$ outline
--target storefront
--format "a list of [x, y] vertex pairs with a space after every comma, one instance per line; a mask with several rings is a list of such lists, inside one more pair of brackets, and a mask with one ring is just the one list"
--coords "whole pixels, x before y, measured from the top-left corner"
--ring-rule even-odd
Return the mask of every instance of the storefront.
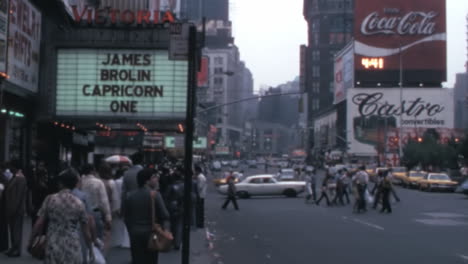
[[441, 141], [446, 141], [457, 133], [454, 129], [454, 116], [453, 93], [450, 89], [434, 88], [422, 88], [406, 88], [402, 89], [394, 88], [354, 88], [349, 91], [347, 97], [347, 139], [350, 144], [349, 153], [360, 157], [377, 157], [383, 155], [393, 163], [398, 159], [400, 143], [404, 146], [409, 140], [421, 137], [428, 128], [435, 129], [441, 136]]

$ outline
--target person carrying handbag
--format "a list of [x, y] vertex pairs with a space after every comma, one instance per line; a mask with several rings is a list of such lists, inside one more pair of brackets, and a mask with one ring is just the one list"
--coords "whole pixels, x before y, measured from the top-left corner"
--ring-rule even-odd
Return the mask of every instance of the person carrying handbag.
[[124, 202], [124, 220], [129, 233], [132, 261], [135, 264], [157, 264], [159, 252], [149, 248], [148, 242], [153, 236], [153, 231], [169, 235], [168, 228], [169, 215], [161, 195], [159, 192], [153, 191], [157, 185], [159, 180], [155, 170], [147, 168], [138, 172], [137, 177], [138, 189], [131, 192]]
[[68, 169], [59, 174], [58, 179], [61, 190], [57, 193], [47, 197], [38, 213], [39, 218], [34, 225], [28, 247], [28, 251], [35, 257], [40, 259], [44, 256], [44, 263], [49, 264], [60, 264], [64, 263], [71, 264], [83, 264], [80, 239], [78, 232], [83, 232], [88, 249], [90, 263], [94, 262], [94, 253], [92, 247], [91, 237], [88, 226], [88, 219], [83, 202], [72, 193], [78, 182], [78, 173], [72, 169]]

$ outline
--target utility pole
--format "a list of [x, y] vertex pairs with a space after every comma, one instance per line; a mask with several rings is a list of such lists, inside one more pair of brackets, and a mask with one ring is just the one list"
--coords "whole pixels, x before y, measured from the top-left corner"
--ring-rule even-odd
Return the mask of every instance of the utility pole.
[[400, 102], [400, 107], [401, 111], [399, 117], [399, 141], [398, 139], [399, 147], [399, 152], [400, 164], [398, 165], [401, 165], [402, 155], [403, 157], [402, 144], [403, 135], [402, 130], [402, 120], [403, 110], [402, 106], [403, 96], [403, 59], [401, 41], [400, 39], [399, 46], [399, 82]]
[[192, 175], [193, 145], [194, 123], [196, 88], [197, 57], [197, 43], [196, 34], [197, 34], [195, 26], [191, 25], [189, 28], [188, 59], [188, 78], [187, 101], [186, 117], [185, 154], [184, 164], [185, 168], [184, 189], [184, 203], [183, 226], [182, 255], [182, 264], [189, 264], [190, 252], [190, 237], [191, 215], [191, 210], [192, 202], [191, 198], [192, 186]]

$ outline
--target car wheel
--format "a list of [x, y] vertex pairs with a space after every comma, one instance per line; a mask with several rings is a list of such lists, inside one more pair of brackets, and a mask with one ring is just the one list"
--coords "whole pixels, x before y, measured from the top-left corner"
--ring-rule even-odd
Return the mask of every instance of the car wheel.
[[239, 191], [238, 193], [237, 191], [237, 196], [238, 194], [239, 198], [246, 199], [250, 197], [249, 193], [245, 191]]
[[290, 197], [295, 197], [297, 196], [297, 192], [295, 190], [291, 189], [287, 189], [283, 192], [285, 196]]

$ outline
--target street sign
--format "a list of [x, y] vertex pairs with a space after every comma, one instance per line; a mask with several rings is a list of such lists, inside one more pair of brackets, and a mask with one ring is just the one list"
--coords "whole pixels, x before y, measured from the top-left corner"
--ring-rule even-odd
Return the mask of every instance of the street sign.
[[189, 49], [188, 48], [189, 34], [189, 30], [190, 24], [176, 23], [170, 25], [170, 35], [169, 58], [171, 60], [188, 60]]

